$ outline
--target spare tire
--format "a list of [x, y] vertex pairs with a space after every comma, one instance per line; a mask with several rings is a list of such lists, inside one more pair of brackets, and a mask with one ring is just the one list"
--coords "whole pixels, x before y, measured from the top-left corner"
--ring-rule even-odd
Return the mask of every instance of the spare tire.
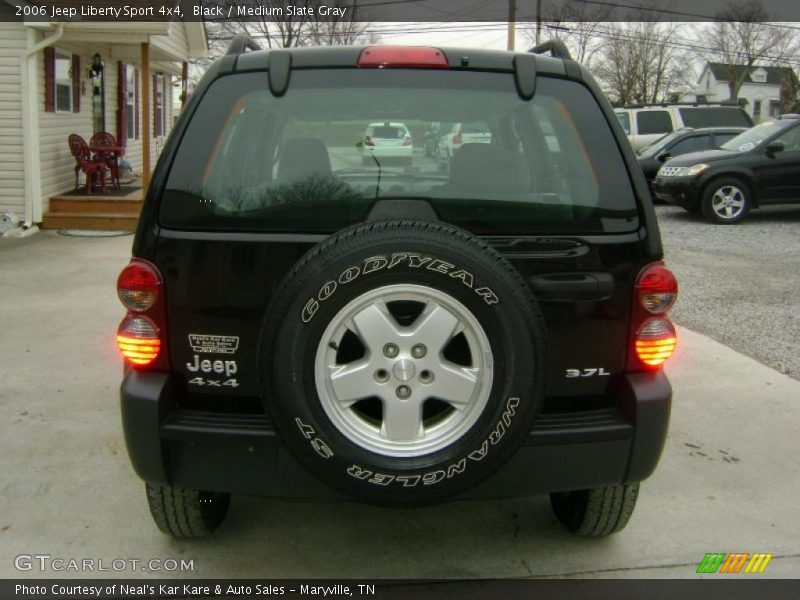
[[372, 221], [340, 231], [309, 251], [287, 275], [268, 309], [261, 337], [259, 360], [264, 382], [265, 408], [288, 449], [316, 476], [338, 490], [367, 502], [399, 506], [424, 505], [471, 487], [496, 471], [524, 441], [542, 404], [547, 355], [545, 329], [541, 313], [527, 285], [511, 264], [485, 242], [462, 229], [436, 222], [413, 220]]

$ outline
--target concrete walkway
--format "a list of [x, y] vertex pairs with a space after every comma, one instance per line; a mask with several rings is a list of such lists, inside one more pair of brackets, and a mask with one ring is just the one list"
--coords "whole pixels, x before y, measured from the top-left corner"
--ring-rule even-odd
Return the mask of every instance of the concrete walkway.
[[13, 559], [19, 555], [47, 554], [54, 558], [102, 560], [107, 567], [115, 559], [193, 559], [194, 572], [179, 574], [127, 570], [103, 576], [278, 577], [626, 577], [691, 578], [706, 552], [767, 552], [776, 555], [762, 577], [799, 577], [800, 569], [800, 383], [703, 336], [681, 328], [679, 350], [668, 368], [675, 392], [670, 437], [662, 461], [654, 476], [644, 484], [636, 512], [625, 532], [602, 541], [573, 538], [554, 521], [546, 497], [502, 502], [461, 502], [420, 510], [388, 510], [352, 503], [314, 504], [234, 497], [229, 517], [214, 537], [199, 541], [175, 541], [159, 533], [150, 520], [141, 484], [130, 469], [121, 434], [117, 392], [122, 367], [112, 338], [123, 311], [115, 296], [116, 275], [127, 262], [132, 238], [67, 238], [49, 232], [18, 240], [0, 239], [0, 543], [0, 577], [92, 577], [92, 573], [16, 571]]

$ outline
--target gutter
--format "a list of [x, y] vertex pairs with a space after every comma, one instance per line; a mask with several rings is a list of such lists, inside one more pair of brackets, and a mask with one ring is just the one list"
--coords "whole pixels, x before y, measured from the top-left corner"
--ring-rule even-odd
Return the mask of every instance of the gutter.
[[[34, 227], [34, 223], [42, 222], [41, 169], [39, 143], [39, 108], [37, 101], [39, 94], [38, 86], [37, 53], [60, 40], [64, 32], [64, 23], [56, 23], [54, 33], [28, 48], [20, 58], [22, 98], [24, 174], [25, 206], [25, 221], [22, 226], [25, 231]], [[35, 41], [35, 30], [28, 29], [28, 46]]]

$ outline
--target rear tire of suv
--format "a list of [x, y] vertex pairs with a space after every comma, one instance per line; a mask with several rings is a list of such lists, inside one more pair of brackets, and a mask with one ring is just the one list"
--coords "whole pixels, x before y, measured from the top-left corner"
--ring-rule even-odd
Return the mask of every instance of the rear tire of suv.
[[205, 536], [213, 532], [223, 521], [228, 511], [231, 496], [226, 493], [205, 492], [165, 485], [146, 483], [146, 493], [150, 512], [159, 529], [164, 533], [180, 538], [192, 538]]
[[526, 439], [542, 403], [546, 372], [546, 335], [542, 315], [525, 281], [509, 262], [483, 241], [462, 229], [436, 221], [389, 220], [363, 223], [337, 233], [310, 251], [288, 274], [266, 313], [260, 349], [260, 371], [266, 378], [265, 407], [287, 447], [312, 473], [339, 491], [375, 504], [402, 506], [426, 505], [467, 489], [494, 473]]
[[736, 224], [746, 217], [751, 205], [751, 194], [750, 189], [746, 183], [737, 178], [731, 177], [722, 177], [711, 182], [704, 189], [701, 201], [701, 210], [706, 219], [717, 224]]
[[551, 505], [557, 518], [571, 532], [577, 535], [591, 537], [602, 537], [621, 531], [627, 524], [634, 510], [638, 496], [639, 484], [619, 485], [570, 492], [550, 494]]

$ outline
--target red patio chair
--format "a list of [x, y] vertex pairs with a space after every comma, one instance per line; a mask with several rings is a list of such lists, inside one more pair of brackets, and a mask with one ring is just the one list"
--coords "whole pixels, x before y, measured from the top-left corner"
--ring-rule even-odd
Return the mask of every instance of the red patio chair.
[[82, 170], [86, 175], [86, 189], [88, 194], [93, 194], [93, 181], [94, 175], [99, 173], [100, 177], [101, 191], [105, 192], [105, 174], [108, 168], [104, 161], [99, 162], [92, 159], [89, 147], [83, 138], [79, 135], [75, 134], [71, 134], [68, 138], [68, 143], [72, 154], [76, 161], [75, 171], [76, 175], [76, 190], [78, 186], [79, 171]]
[[[121, 189], [119, 178], [119, 166], [118, 157], [116, 152], [108, 154], [104, 158], [107, 165], [111, 172], [112, 182], [116, 189]], [[118, 146], [117, 142], [114, 136], [107, 132], [97, 132], [92, 137], [90, 141], [90, 146]]]

